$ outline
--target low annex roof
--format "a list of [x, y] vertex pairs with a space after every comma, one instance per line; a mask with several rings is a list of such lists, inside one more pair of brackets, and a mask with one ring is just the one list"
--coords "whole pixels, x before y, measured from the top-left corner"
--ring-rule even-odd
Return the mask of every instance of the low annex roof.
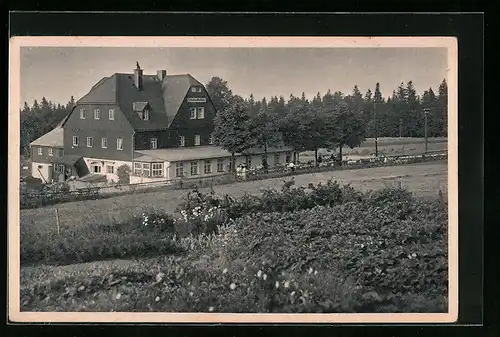
[[52, 130], [37, 139], [30, 143], [31, 146], [44, 146], [51, 147], [62, 148], [64, 144], [64, 139], [63, 137], [64, 133], [64, 129], [61, 127], [57, 127]]
[[[134, 152], [134, 161], [143, 161], [147, 162], [160, 161], [176, 162], [183, 161], [208, 159], [225, 158], [230, 157], [231, 153], [217, 146], [196, 146], [192, 147], [185, 147], [162, 149], [142, 150]], [[264, 154], [265, 152], [263, 148], [255, 148], [243, 153], [236, 154], [236, 156], [253, 155]], [[277, 148], [268, 148], [268, 153], [285, 152], [292, 151], [292, 148], [287, 147]]]

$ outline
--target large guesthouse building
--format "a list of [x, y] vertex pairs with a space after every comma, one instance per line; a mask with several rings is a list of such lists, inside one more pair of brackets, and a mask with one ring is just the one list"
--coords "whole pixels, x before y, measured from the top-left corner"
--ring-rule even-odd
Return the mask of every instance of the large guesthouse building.
[[[130, 183], [147, 182], [216, 175], [226, 173], [230, 168], [231, 154], [215, 145], [212, 136], [216, 111], [203, 84], [188, 74], [168, 75], [166, 70], [158, 70], [155, 75], [145, 75], [137, 62], [136, 68], [132, 74], [116, 73], [97, 82], [84, 97], [77, 101], [71, 113], [53, 130], [31, 143], [32, 175], [44, 182], [60, 181], [72, 176], [79, 178], [96, 175], [106, 177], [108, 181], [118, 182], [118, 167], [127, 166], [130, 172]], [[293, 158], [292, 149], [281, 146], [267, 149], [269, 165], [285, 163]], [[259, 166], [265, 151], [261, 149], [253, 149], [236, 155], [236, 165], [246, 162], [250, 166]]]

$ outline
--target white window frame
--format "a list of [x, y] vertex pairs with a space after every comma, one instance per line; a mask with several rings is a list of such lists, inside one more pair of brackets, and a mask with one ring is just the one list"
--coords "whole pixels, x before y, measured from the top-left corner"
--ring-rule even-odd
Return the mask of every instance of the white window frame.
[[196, 146], [200, 146], [201, 144], [201, 136], [199, 135], [194, 135], [194, 145]]
[[212, 172], [212, 161], [210, 160], [205, 160], [204, 163], [204, 174], [211, 174]]
[[96, 120], [100, 120], [100, 109], [96, 108], [94, 110], [94, 119]]
[[163, 163], [152, 163], [151, 170], [151, 176], [154, 177], [162, 177], [163, 175]]
[[185, 145], [185, 136], [179, 136], [179, 145], [180, 147], [184, 147]]
[[196, 108], [197, 114], [197, 119], [204, 119], [205, 114], [204, 116], [205, 111], [204, 107], [198, 107]]
[[210, 134], [209, 137], [209, 144], [212, 145], [214, 144], [214, 138], [212, 134]]
[[119, 151], [123, 150], [123, 138], [117, 138], [117, 150], [121, 150]]
[[49, 156], [53, 156], [53, 148], [48, 148], [48, 154]]
[[86, 113], [85, 108], [80, 108], [80, 119], [86, 119]]
[[150, 148], [153, 149], [157, 149], [158, 145], [158, 139], [156, 138], [151, 138], [150, 141]]
[[143, 120], [149, 120], [149, 109], [145, 109], [143, 112]]
[[[199, 169], [198, 165], [199, 166], [197, 161], [191, 161], [190, 164], [190, 172], [191, 176], [199, 175]], [[196, 170], [195, 171], [192, 169], [196, 168]], [[193, 173], [194, 172], [196, 173]]]
[[[93, 139], [92, 137], [88, 137], [86, 138], [87, 142], [86, 143], [88, 148], [92, 148], [93, 146]], [[90, 146], [89, 144], [90, 142]]]
[[72, 141], [73, 146], [79, 147], [77, 146], [79, 146], [79, 137], [77, 136], [73, 136], [73, 143]]
[[197, 117], [197, 108], [195, 107], [190, 107], [190, 119], [196, 119]]
[[191, 90], [193, 92], [199, 92], [203, 91], [201, 89], [201, 87], [197, 86], [193, 86]]
[[184, 167], [183, 162], [179, 162], [181, 163], [176, 163], [176, 177], [182, 177], [184, 174], [184, 169], [183, 171]]
[[224, 159], [218, 159], [217, 162], [217, 172], [224, 172]]
[[151, 169], [151, 164], [149, 163], [142, 163], [142, 176], [149, 177], [150, 177]]
[[43, 149], [44, 148], [40, 147], [38, 149], [38, 155], [43, 155]]
[[275, 165], [278, 165], [280, 162], [280, 155], [281, 154], [277, 153], [275, 155]]
[[136, 176], [141, 176], [142, 174], [142, 163], [140, 162], [134, 162], [133, 173]]
[[107, 139], [106, 137], [102, 137], [101, 140], [101, 146], [103, 149], [107, 149]]
[[115, 110], [113, 109], [109, 109], [108, 114], [109, 120], [115, 120]]
[[[112, 165], [106, 165], [106, 173], [109, 174], [114, 174], [114, 166]], [[111, 169], [111, 170], [109, 169], [110, 167]]]

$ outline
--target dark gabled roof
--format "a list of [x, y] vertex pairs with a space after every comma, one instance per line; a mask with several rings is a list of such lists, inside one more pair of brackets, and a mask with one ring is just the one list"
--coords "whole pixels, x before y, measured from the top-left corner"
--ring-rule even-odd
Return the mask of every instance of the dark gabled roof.
[[[161, 82], [156, 75], [143, 75], [142, 90], [137, 90], [134, 84], [134, 74], [115, 73], [114, 75], [102, 79], [92, 87], [88, 94], [81, 98], [77, 103], [108, 103], [117, 104], [129, 122], [136, 131], [140, 131], [166, 129], [170, 126], [176, 115], [187, 93], [192, 85], [204, 86], [189, 74], [177, 75], [167, 75]], [[137, 110], [137, 102], [147, 102], [151, 108], [151, 112], [147, 121], [141, 119], [137, 111], [134, 111], [134, 102]]]
[[77, 103], [116, 103], [116, 79], [114, 75], [110, 77], [104, 77], [93, 86], [87, 94], [77, 101]]

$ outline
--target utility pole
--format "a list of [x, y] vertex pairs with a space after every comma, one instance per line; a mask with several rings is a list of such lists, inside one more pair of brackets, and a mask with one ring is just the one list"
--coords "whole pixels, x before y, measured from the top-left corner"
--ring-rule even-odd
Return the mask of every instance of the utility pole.
[[[399, 126], [399, 137], [401, 140], [402, 136], [402, 118], [400, 118], [399, 123], [400, 121]], [[402, 153], [404, 156], [404, 142], [402, 142]]]
[[374, 125], [375, 143], [375, 156], [378, 157], [378, 132], [376, 116], [376, 102], [374, 102]]
[[424, 113], [424, 120], [425, 118], [424, 126], [425, 144], [425, 154], [427, 154], [428, 150], [428, 137], [427, 133], [428, 125], [428, 120], [427, 116], [430, 111], [430, 109], [429, 108], [425, 108], [423, 109]]

